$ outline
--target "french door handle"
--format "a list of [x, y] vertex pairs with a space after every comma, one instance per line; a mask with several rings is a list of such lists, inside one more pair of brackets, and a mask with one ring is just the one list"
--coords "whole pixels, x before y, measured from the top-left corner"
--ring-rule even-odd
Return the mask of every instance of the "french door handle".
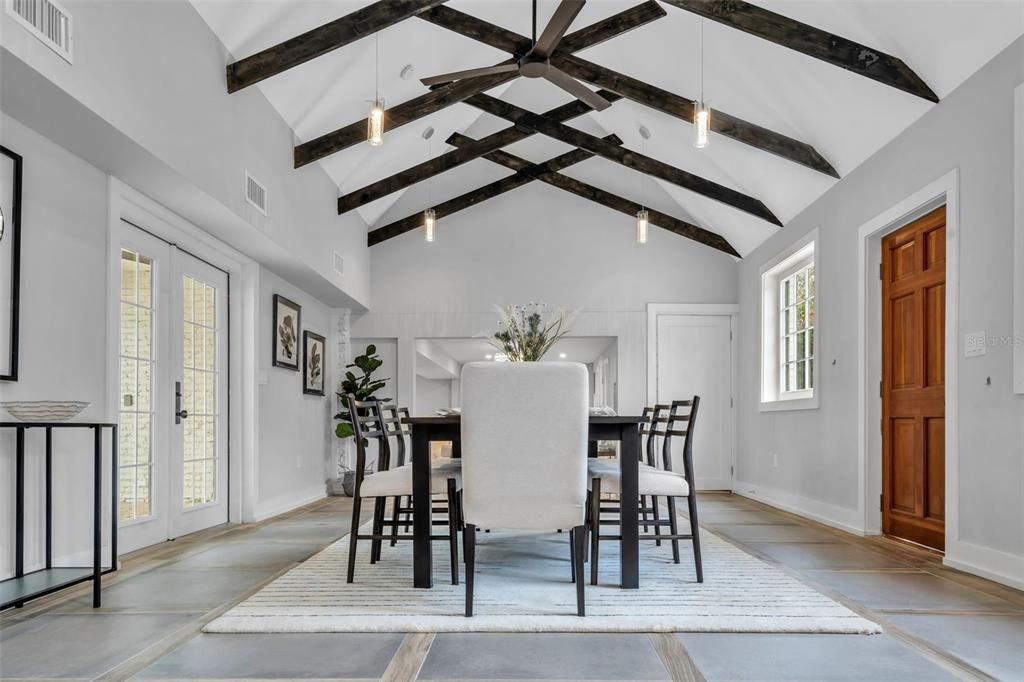
[[175, 382], [175, 424], [181, 424], [181, 420], [189, 418], [187, 410], [182, 409], [182, 387], [181, 382]]

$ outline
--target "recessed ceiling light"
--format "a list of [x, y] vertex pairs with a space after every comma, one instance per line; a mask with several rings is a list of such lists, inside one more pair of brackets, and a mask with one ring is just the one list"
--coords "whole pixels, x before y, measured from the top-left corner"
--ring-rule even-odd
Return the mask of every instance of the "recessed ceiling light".
[[565, 359], [567, 356], [567, 354], [565, 353], [560, 353], [558, 357], [561, 359]]

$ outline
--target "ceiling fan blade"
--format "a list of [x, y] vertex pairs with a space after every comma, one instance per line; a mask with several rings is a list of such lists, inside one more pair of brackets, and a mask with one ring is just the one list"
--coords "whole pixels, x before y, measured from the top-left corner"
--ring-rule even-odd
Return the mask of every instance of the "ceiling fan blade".
[[445, 83], [462, 79], [517, 71], [519, 67], [514, 63], [464, 70], [421, 79], [421, 83], [428, 86]]
[[532, 50], [532, 54], [545, 58], [551, 55], [574, 20], [585, 4], [585, 0], [562, 0]]
[[544, 76], [545, 79], [566, 91], [595, 110], [601, 111], [611, 106], [610, 102], [594, 92], [578, 81], [565, 73], [551, 66]]

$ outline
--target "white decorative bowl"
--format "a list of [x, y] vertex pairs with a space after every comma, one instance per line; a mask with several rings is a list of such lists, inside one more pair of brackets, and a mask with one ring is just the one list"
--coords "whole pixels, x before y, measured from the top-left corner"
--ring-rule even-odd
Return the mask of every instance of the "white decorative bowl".
[[0, 406], [16, 419], [29, 422], [65, 421], [76, 416], [91, 404], [90, 402], [76, 401], [63, 401], [40, 400], [36, 401], [12, 401], [0, 402]]

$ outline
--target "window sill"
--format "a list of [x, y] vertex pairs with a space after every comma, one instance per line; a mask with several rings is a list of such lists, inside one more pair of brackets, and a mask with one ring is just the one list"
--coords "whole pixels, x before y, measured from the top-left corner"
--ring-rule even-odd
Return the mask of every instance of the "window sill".
[[790, 399], [783, 399], [766, 402], [760, 402], [759, 407], [759, 412], [791, 411], [814, 410], [819, 408], [818, 399], [816, 395], [808, 398]]

